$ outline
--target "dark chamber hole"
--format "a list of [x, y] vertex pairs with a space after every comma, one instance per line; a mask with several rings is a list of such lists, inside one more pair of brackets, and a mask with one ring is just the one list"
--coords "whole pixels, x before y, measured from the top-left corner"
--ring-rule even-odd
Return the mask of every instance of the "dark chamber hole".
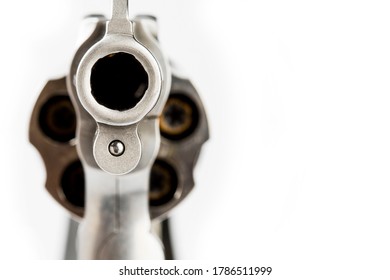
[[170, 140], [181, 140], [189, 136], [194, 132], [198, 125], [199, 121], [199, 112], [197, 107], [193, 101], [187, 96], [183, 94], [172, 94], [168, 99], [163, 111], [160, 121], [160, 127], [161, 135], [166, 138]]
[[92, 69], [90, 82], [91, 86], [92, 94], [98, 103], [112, 110], [124, 111], [135, 107], [143, 97], [148, 87], [148, 76], [140, 62], [132, 55], [127, 53], [119, 52], [103, 57], [96, 62]]
[[171, 165], [164, 161], [157, 159], [152, 168], [150, 180], [149, 200], [150, 206], [160, 206], [165, 204], [169, 202], [173, 199], [178, 187], [178, 179], [177, 174], [175, 170]]
[[84, 207], [85, 203], [85, 180], [84, 173], [82, 165], [80, 161], [76, 161], [69, 165], [65, 170], [62, 176], [61, 183], [61, 187], [66, 199], [73, 205], [77, 207]]
[[53, 140], [59, 142], [67, 142], [75, 138], [76, 130], [76, 116], [74, 108], [70, 99], [68, 96], [54, 96], [49, 99], [42, 107], [39, 117], [39, 123], [40, 127], [44, 134]]

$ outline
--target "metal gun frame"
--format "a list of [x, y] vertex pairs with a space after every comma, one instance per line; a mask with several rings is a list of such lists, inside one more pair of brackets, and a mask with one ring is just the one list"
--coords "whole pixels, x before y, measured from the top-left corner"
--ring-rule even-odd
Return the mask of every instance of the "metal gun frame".
[[[193, 171], [202, 147], [209, 137], [207, 118], [199, 95], [189, 80], [180, 76], [169, 64], [160, 48], [157, 37], [157, 24], [155, 18], [148, 16], [137, 17], [129, 21], [127, 0], [114, 0], [112, 20], [107, 20], [103, 17], [95, 17], [96, 26], [93, 32], [76, 52], [68, 77], [49, 81], [41, 93], [35, 105], [30, 122], [30, 141], [39, 151], [45, 163], [47, 175], [46, 188], [52, 197], [72, 214], [73, 218], [80, 223], [78, 238], [78, 259], [165, 259], [170, 249], [166, 243], [165, 254], [162, 244], [151, 231], [151, 220], [160, 222], [167, 218], [168, 213], [190, 193], [194, 186]], [[131, 73], [118, 83], [112, 84], [122, 72]], [[120, 83], [125, 85], [130, 97], [121, 93]], [[127, 58], [129, 70], [121, 66]], [[145, 77], [136, 71], [147, 73]], [[118, 92], [110, 92], [114, 87]], [[129, 88], [135, 89], [132, 93]]]

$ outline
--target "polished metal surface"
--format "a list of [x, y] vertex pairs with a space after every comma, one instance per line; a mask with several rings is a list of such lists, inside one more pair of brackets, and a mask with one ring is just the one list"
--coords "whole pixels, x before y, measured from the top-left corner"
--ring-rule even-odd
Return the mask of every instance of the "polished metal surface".
[[[208, 128], [206, 115], [200, 98], [194, 87], [189, 80], [177, 77], [175, 71], [175, 76], [173, 76], [170, 96], [174, 95], [178, 93], [190, 97], [197, 105], [199, 109], [199, 123], [193, 134], [181, 140], [172, 140], [165, 137], [160, 137], [160, 148], [158, 152], [157, 159], [164, 162], [167, 162], [176, 167], [179, 179], [177, 190], [171, 200], [164, 204], [157, 206], [150, 206], [150, 211], [151, 219], [156, 219], [161, 220], [168, 215], [170, 210], [178, 204], [190, 193], [194, 186], [193, 171], [196, 165], [198, 154], [200, 154], [203, 143], [208, 139]], [[41, 94], [37, 101], [31, 118], [30, 131], [30, 140], [39, 150], [46, 164], [47, 178], [46, 186], [50, 194], [64, 207], [72, 213], [74, 218], [80, 221], [84, 214], [84, 207], [77, 207], [68, 201], [62, 192], [61, 179], [62, 175], [67, 167], [74, 162], [79, 161], [79, 157], [76, 151], [75, 139], [65, 143], [57, 142], [45, 135], [39, 126], [39, 113], [46, 102], [57, 95], [68, 96], [68, 94], [64, 77], [63, 79], [50, 81]]]
[[[86, 167], [87, 180], [91, 180], [87, 184], [86, 207], [85, 215], [80, 225], [78, 237], [79, 241], [78, 256], [81, 259], [164, 259], [164, 254], [161, 244], [158, 240], [151, 232], [151, 222], [148, 209], [148, 188], [149, 170], [145, 169], [134, 173], [130, 176], [122, 176], [113, 178], [97, 169]], [[93, 190], [88, 193], [88, 185], [93, 186]]]
[[[190, 81], [173, 74], [157, 40], [157, 25], [154, 17], [142, 16], [129, 21], [127, 0], [114, 0], [112, 19], [108, 21], [103, 17], [95, 17], [95, 29], [76, 52], [67, 79], [50, 81], [41, 94], [35, 106], [30, 122], [30, 140], [39, 151], [45, 162], [47, 173], [47, 188], [50, 194], [80, 222], [78, 237], [78, 259], [164, 259], [164, 252], [161, 242], [151, 231], [151, 220], [162, 221], [173, 208], [189, 194], [194, 185], [193, 172], [202, 146], [209, 136], [206, 115], [198, 94]], [[102, 61], [123, 54], [132, 58], [133, 63], [141, 65], [147, 76], [147, 87], [140, 86], [133, 94], [138, 98], [132, 106], [110, 106], [118, 100], [101, 101], [92, 85], [97, 66]], [[60, 132], [60, 138], [54, 140], [45, 129], [46, 122]], [[55, 108], [49, 101], [55, 96], [70, 97], [71, 101], [58, 100]], [[42, 126], [42, 111], [48, 116]], [[53, 121], [53, 109], [60, 121]], [[112, 90], [118, 85], [102, 85]], [[58, 123], [63, 125], [58, 129], [54, 126]]]
[[[75, 106], [78, 111], [86, 111], [91, 117], [79, 122], [77, 137], [80, 142], [93, 143], [93, 158], [99, 167], [83, 160], [85, 151], [79, 150], [80, 157], [84, 167], [86, 186], [85, 214], [79, 229], [79, 259], [164, 259], [164, 254], [161, 244], [151, 232], [151, 223], [148, 204], [150, 170], [160, 145], [157, 115], [149, 114], [160, 98], [165, 100], [169, 94], [170, 82], [169, 68], [165, 59], [157, 60], [150, 49], [144, 47], [147, 43], [139, 42], [134, 35], [134, 23], [128, 20], [127, 1], [113, 1], [113, 18], [108, 22], [105, 35], [85, 52], [78, 65], [76, 73], [70, 73], [70, 77], [74, 77], [76, 91], [71, 91], [74, 99], [78, 99], [79, 103], [75, 101]], [[130, 54], [142, 65], [148, 76], [148, 86], [141, 100], [132, 108], [122, 111], [112, 109], [98, 103], [91, 90], [92, 69], [100, 59], [119, 52]], [[111, 154], [109, 147], [112, 142], [118, 140], [124, 145], [123, 154], [119, 156]], [[83, 134], [84, 126], [91, 127], [87, 122], [95, 122], [97, 128], [93, 134], [87, 135]], [[152, 50], [158, 53], [157, 57], [164, 58], [159, 48]], [[143, 36], [145, 42], [153, 37]], [[92, 158], [88, 149], [86, 157]], [[148, 42], [156, 46], [158, 42]]]
[[[97, 129], [94, 136], [93, 153], [94, 159], [101, 169], [115, 175], [123, 175], [132, 171], [139, 165], [142, 156], [141, 145], [145, 151], [153, 148], [144, 146], [151, 143], [142, 143], [140, 136], [143, 132], [139, 130], [139, 123], [146, 118], [157, 118], [162, 109], [161, 102], [165, 102], [170, 86], [170, 68], [156, 41], [153, 36], [145, 34], [149, 31], [143, 27], [142, 19], [136, 23], [130, 22], [124, 14], [124, 1], [114, 1], [113, 18], [108, 22], [105, 35], [87, 50], [78, 63], [76, 74], [71, 72], [75, 86], [74, 97], [80, 101], [80, 109], [87, 111], [96, 123]], [[126, 53], [132, 55], [140, 63], [147, 74], [149, 82], [143, 98], [132, 108], [121, 111], [111, 109], [99, 103], [92, 94], [91, 83], [92, 68], [96, 65], [97, 61], [114, 53]], [[117, 135], [127, 135], [121, 140], [128, 148], [122, 157], [114, 158], [107, 150], [107, 141], [112, 142]], [[153, 134], [156, 130], [147, 128], [147, 134]], [[158, 134], [148, 136], [158, 139]], [[155, 111], [151, 112], [154, 107]]]
[[110, 143], [108, 148], [111, 154], [111, 155], [116, 156], [122, 156], [125, 150], [125, 146], [124, 146], [123, 142], [122, 142], [118, 140], [115, 140]]

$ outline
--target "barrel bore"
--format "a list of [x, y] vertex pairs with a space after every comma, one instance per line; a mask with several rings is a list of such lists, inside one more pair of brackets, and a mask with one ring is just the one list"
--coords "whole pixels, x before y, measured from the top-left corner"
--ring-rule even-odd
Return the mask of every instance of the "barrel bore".
[[119, 52], [108, 55], [98, 60], [92, 68], [90, 80], [91, 88], [91, 94], [99, 104], [112, 110], [125, 111], [134, 108], [141, 100], [144, 96], [149, 84], [148, 75], [139, 61], [132, 55], [128, 53]]

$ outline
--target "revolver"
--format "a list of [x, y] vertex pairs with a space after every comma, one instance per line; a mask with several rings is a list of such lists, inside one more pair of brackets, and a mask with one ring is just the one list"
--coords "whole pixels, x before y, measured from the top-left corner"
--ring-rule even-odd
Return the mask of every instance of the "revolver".
[[193, 172], [203, 145], [209, 138], [208, 120], [200, 97], [190, 80], [181, 74], [167, 58], [160, 45], [158, 38], [157, 21], [155, 17], [143, 15], [130, 19], [128, 0], [113, 0], [111, 20], [101, 16], [90, 16], [86, 22], [93, 26], [92, 31], [76, 51], [68, 73], [62, 78], [48, 81], [37, 99], [30, 119], [29, 139], [41, 155], [46, 167], [46, 189], [53, 198], [71, 214], [66, 258], [91, 259], [174, 259], [168, 219], [169, 214], [194, 188]]

